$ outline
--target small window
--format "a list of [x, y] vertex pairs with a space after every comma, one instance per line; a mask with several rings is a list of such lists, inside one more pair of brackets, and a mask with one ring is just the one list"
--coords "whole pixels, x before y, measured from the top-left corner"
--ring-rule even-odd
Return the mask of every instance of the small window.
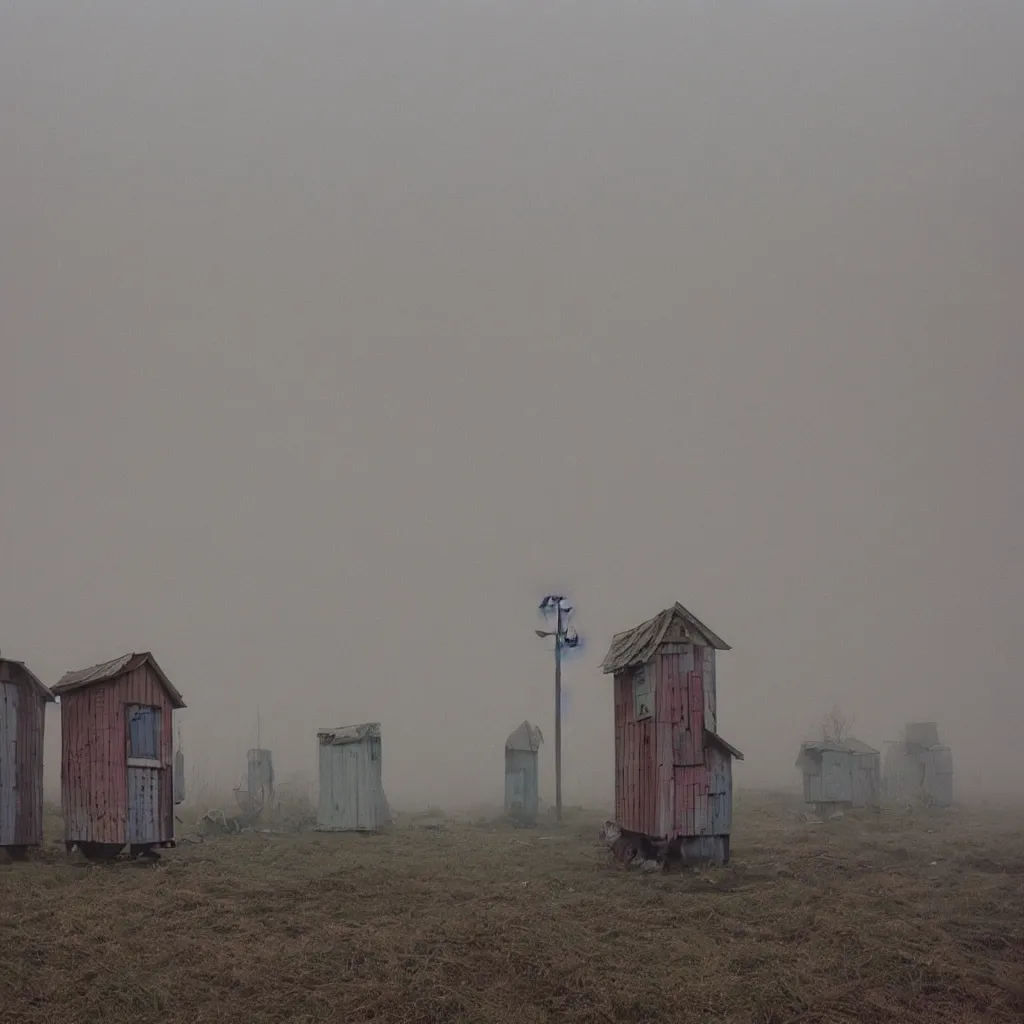
[[634, 719], [640, 720], [652, 717], [653, 711], [650, 685], [644, 665], [635, 670], [633, 678], [634, 708]]
[[137, 705], [128, 705], [128, 758], [158, 760], [160, 756], [160, 709], [156, 707]]

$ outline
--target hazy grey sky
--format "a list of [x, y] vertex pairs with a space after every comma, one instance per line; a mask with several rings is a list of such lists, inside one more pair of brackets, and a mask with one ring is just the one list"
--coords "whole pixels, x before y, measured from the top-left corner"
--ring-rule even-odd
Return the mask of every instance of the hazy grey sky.
[[66, 669], [150, 648], [190, 703], [183, 719], [187, 757], [233, 779], [251, 739], [255, 702], [282, 770], [313, 766], [315, 729], [371, 719], [383, 721], [386, 783], [394, 799], [499, 798], [503, 738], [526, 716], [552, 735], [551, 656], [533, 635], [535, 602], [551, 586], [571, 592], [589, 648], [566, 669], [572, 704], [565, 726], [567, 800], [599, 798], [612, 791], [612, 697], [598, 664], [611, 635], [681, 599], [736, 648], [719, 659], [720, 731], [748, 754], [739, 783], [791, 777], [797, 743], [835, 699], [843, 700], [863, 738], [879, 744], [909, 717], [937, 718], [965, 779], [1017, 770], [1024, 695], [1017, 647], [1024, 606], [1024, 3], [969, 2], [571, 3], [73, 3], [9, 2], [0, 14], [0, 494], [0, 646], [52, 683]]

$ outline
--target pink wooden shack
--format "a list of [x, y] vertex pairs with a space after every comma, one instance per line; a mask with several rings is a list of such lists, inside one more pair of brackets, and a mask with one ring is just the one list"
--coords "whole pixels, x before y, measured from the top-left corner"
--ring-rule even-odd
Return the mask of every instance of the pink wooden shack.
[[164, 674], [151, 653], [130, 653], [91, 668], [66, 674], [51, 691], [60, 699], [62, 728], [62, 802], [67, 850], [76, 845], [90, 859], [116, 855], [127, 844], [134, 853], [153, 854], [155, 847], [174, 847], [174, 782], [173, 711], [186, 707], [181, 695]]
[[43, 838], [43, 745], [46, 705], [54, 700], [50, 690], [21, 662], [0, 658], [0, 845], [15, 859], [23, 858], [29, 847], [41, 845]]
[[728, 863], [732, 816], [732, 760], [744, 756], [717, 734], [716, 652], [730, 649], [727, 644], [678, 602], [635, 628], [615, 635], [602, 667], [605, 674], [614, 674], [615, 738], [615, 821], [624, 834], [692, 862]]

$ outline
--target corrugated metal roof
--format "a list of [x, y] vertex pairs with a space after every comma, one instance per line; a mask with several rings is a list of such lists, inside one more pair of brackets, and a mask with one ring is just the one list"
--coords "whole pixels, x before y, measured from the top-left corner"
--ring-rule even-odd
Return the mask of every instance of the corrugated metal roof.
[[136, 655], [132, 652], [106, 662], [81, 670], [67, 672], [56, 684], [55, 691], [64, 691], [113, 678], [123, 672], [128, 664]]
[[823, 740], [819, 741], [806, 741], [801, 744], [801, 752], [806, 751], [829, 752], [827, 751], [863, 754], [879, 754], [880, 752], [866, 743], [853, 737], [848, 737], [841, 742]]
[[318, 741], [322, 745], [331, 745], [358, 742], [366, 738], [381, 738], [381, 728], [380, 723], [365, 723], [359, 725], [342, 727], [326, 730], [319, 730], [317, 734]]
[[158, 665], [151, 652], [136, 653], [132, 652], [89, 668], [66, 673], [52, 689], [52, 694], [59, 695], [111, 680], [127, 672], [132, 671], [148, 663], [167, 692], [175, 708], [184, 708], [185, 704], [179, 691], [174, 687]]
[[540, 728], [532, 725], [529, 721], [524, 721], [514, 732], [510, 734], [506, 742], [506, 750], [512, 750], [536, 752], [543, 741], [543, 737]]
[[843, 742], [848, 749], [856, 753], [869, 754], [878, 754], [881, 752], [868, 744], [854, 737], [847, 737]]
[[643, 664], [651, 658], [662, 641], [672, 623], [678, 618], [682, 621], [688, 633], [695, 634], [694, 641], [703, 640], [716, 650], [731, 650], [730, 646], [678, 602], [674, 606], [667, 608], [651, 619], [634, 628], [615, 635], [602, 666], [604, 674], [614, 673], [636, 665]]
[[38, 693], [45, 700], [51, 702], [56, 700], [51, 690], [47, 687], [41, 681], [27, 666], [24, 662], [4, 658], [0, 659], [0, 663], [5, 663], [14, 667], [27, 677]]

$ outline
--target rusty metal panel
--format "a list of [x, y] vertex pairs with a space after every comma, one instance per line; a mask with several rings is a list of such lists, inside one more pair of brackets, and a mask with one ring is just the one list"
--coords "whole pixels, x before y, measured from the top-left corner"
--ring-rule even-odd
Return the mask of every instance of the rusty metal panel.
[[161, 842], [160, 787], [160, 769], [145, 767], [128, 767], [127, 772], [127, 788], [128, 798], [127, 821], [127, 842], [137, 844], [146, 844]]
[[19, 686], [12, 682], [0, 683], [0, 846], [17, 844], [18, 803], [18, 778], [17, 767]]

